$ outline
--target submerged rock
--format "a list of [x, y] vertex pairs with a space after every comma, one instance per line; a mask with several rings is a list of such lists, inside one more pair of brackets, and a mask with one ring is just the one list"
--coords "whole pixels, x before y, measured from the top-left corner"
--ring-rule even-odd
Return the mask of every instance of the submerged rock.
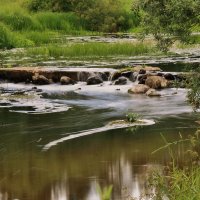
[[99, 76], [92, 76], [88, 78], [87, 81], [87, 85], [94, 85], [103, 83], [102, 77], [101, 79]]
[[72, 84], [72, 85], [76, 83], [76, 81], [75, 81], [69, 77], [65, 76], [62, 76], [60, 80], [60, 83], [63, 85], [68, 85]]
[[159, 93], [154, 89], [149, 89], [146, 93], [147, 96], [152, 97], [159, 97], [162, 95]]
[[125, 77], [121, 77], [117, 79], [114, 83], [114, 85], [126, 85], [128, 81], [129, 80]]
[[35, 74], [32, 78], [33, 83], [36, 84], [41, 85], [45, 85], [50, 84], [50, 80], [45, 77], [45, 76], [37, 74]]
[[144, 94], [151, 88], [146, 85], [142, 84], [139, 84], [132, 87], [132, 88], [128, 90], [128, 93], [133, 94]]
[[164, 78], [159, 76], [148, 76], [145, 82], [145, 85], [149, 86], [150, 88], [157, 89], [167, 88], [169, 86], [169, 82]]

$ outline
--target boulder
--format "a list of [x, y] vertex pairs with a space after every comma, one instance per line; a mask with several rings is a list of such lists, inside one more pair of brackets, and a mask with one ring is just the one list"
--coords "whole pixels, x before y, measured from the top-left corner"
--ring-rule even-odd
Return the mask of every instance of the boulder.
[[101, 77], [103, 81], [108, 81], [109, 77], [109, 73], [99, 73], [99, 77]]
[[133, 73], [132, 71], [124, 71], [126, 72], [122, 72], [121, 75], [122, 76], [127, 77], [125, 78], [130, 78]]
[[146, 74], [146, 70], [144, 69], [140, 69], [138, 73], [141, 74]]
[[101, 79], [99, 76], [92, 76], [88, 78], [87, 81], [87, 85], [94, 85], [103, 83], [102, 77]]
[[121, 76], [121, 72], [117, 71], [115, 72], [111, 75], [111, 81], [115, 81], [116, 80]]
[[164, 78], [167, 80], [175, 80], [175, 76], [173, 74], [167, 73], [165, 75], [164, 73]]
[[164, 78], [159, 76], [148, 76], [145, 82], [145, 85], [149, 86], [150, 88], [157, 89], [167, 88], [169, 86], [169, 82]]
[[160, 92], [159, 94], [155, 89], [149, 89], [146, 93], [147, 96], [152, 97], [157, 97], [161, 96]]
[[139, 84], [132, 87], [132, 88], [128, 90], [128, 93], [133, 94], [144, 94], [150, 89], [147, 85], [141, 84]]
[[119, 77], [114, 83], [114, 85], [126, 85], [128, 81], [129, 80], [125, 77]]
[[155, 75], [158, 76], [162, 76], [160, 77], [164, 76], [164, 74], [160, 72], [159, 72]]
[[32, 75], [32, 80], [34, 84], [41, 85], [45, 85], [50, 84], [49, 78], [48, 80], [45, 76], [37, 74], [36, 74], [33, 76]]
[[69, 77], [65, 76], [62, 76], [60, 79], [60, 83], [63, 85], [67, 85], [74, 84], [77, 82], [75, 81]]
[[145, 84], [145, 82], [147, 78], [147, 74], [142, 74], [144, 75], [139, 75], [138, 78], [138, 83], [141, 84]]

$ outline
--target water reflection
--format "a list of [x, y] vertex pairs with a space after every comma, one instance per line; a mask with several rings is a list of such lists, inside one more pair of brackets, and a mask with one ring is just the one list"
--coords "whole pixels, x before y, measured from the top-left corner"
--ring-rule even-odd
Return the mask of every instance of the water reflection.
[[69, 200], [69, 196], [68, 185], [66, 181], [67, 180], [63, 180], [63, 182], [61, 179], [61, 181], [52, 186], [51, 193], [51, 200]]
[[8, 200], [8, 193], [6, 192], [1, 192], [0, 190], [0, 200]]

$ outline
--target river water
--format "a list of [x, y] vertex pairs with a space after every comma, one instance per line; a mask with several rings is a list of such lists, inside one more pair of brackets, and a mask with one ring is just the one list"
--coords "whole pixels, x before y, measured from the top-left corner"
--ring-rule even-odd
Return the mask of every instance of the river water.
[[[138, 197], [144, 194], [147, 188], [147, 176], [152, 169], [159, 168], [171, 160], [167, 150], [163, 150], [153, 155], [152, 152], [165, 144], [162, 139], [161, 134], [169, 141], [179, 140], [181, 132], [183, 138], [193, 134], [197, 128], [197, 117], [186, 101], [186, 89], [167, 89], [162, 91], [162, 97], [149, 98], [144, 95], [131, 95], [126, 92], [132, 83], [124, 86], [114, 86], [107, 82], [100, 86], [87, 86], [81, 82], [73, 86], [62, 86], [54, 84], [49, 86], [38, 86], [44, 92], [37, 98], [9, 99], [1, 98], [0, 101], [0, 200], [16, 199], [23, 200], [101, 200], [96, 185], [103, 187], [113, 185], [112, 200], [126, 200], [130, 197]], [[108, 130], [105, 126], [113, 120], [123, 119], [127, 112], [136, 112], [142, 115], [144, 119], [152, 120], [156, 123], [151, 125]], [[0, 86], [8, 90], [30, 89], [32, 85], [2, 83]], [[183, 159], [185, 144], [175, 146], [177, 159]], [[78, 134], [78, 138], [69, 137]]]

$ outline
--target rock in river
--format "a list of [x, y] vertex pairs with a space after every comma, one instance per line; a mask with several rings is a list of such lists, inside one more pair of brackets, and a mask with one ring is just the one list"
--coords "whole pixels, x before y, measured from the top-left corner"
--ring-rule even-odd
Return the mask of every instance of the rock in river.
[[169, 85], [169, 80], [168, 82], [165, 78], [158, 76], [148, 76], [145, 82], [145, 85], [149, 86], [151, 88], [156, 89], [167, 88]]
[[132, 88], [128, 90], [128, 93], [133, 94], [144, 94], [150, 89], [149, 86], [143, 84], [139, 84], [132, 87]]
[[126, 85], [128, 80], [126, 77], [121, 77], [117, 79], [114, 83], [114, 85]]
[[43, 85], [51, 84], [50, 83], [49, 78], [48, 80], [45, 76], [37, 74], [36, 74], [33, 76], [32, 75], [32, 80], [34, 84]]
[[63, 85], [68, 85], [72, 84], [72, 85], [76, 83], [77, 82], [72, 79], [66, 76], [62, 76], [60, 80], [60, 83]]
[[149, 89], [146, 93], [147, 96], [152, 97], [159, 97], [162, 95], [159, 93], [154, 89]]
[[101, 79], [99, 76], [92, 76], [88, 78], [87, 81], [87, 85], [94, 85], [103, 83], [102, 77]]

